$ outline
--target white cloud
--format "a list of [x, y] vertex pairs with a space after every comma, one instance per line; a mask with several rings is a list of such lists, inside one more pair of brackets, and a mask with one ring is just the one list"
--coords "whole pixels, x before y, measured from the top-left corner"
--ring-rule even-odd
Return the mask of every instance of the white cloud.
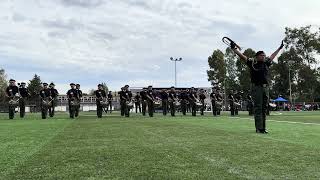
[[[88, 77], [109, 77], [108, 82], [115, 88], [119, 88], [123, 84], [131, 83], [139, 85], [152, 83], [161, 86], [173, 85], [173, 73], [172, 64], [169, 60], [170, 56], [183, 57], [183, 61], [178, 66], [179, 78], [182, 86], [209, 86], [206, 75], [207, 57], [212, 53], [213, 49], [226, 47], [221, 42], [221, 38], [227, 35], [237, 40], [242, 46], [263, 49], [270, 54], [276, 47], [284, 35], [284, 26], [300, 26], [309, 24], [318, 25], [320, 13], [316, 7], [320, 6], [320, 1], [313, 0], [305, 1], [278, 1], [274, 0], [268, 1], [249, 0], [243, 1], [231, 0], [227, 1], [209, 0], [191, 1], [183, 0], [83, 0], [35, 0], [31, 1], [9, 0], [0, 2], [0, 56], [6, 56], [8, 60], [0, 59], [1, 63], [6, 65], [10, 61], [24, 60], [28, 63], [33, 63], [47, 69], [52, 66], [53, 71], [63, 70], [65, 78], [76, 75], [73, 71], [84, 74]], [[25, 68], [18, 67], [23, 80], [27, 76], [33, 76]], [[39, 74], [45, 78], [52, 78], [52, 81], [59, 81], [50, 72], [50, 76], [46, 74]], [[94, 87], [97, 81], [83, 82]], [[17, 71], [11, 67], [6, 71], [11, 72]], [[70, 82], [74, 79], [70, 77]]]

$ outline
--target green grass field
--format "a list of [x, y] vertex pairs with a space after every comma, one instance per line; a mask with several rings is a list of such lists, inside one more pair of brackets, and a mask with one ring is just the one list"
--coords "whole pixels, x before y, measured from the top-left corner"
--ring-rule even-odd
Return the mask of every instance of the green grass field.
[[267, 124], [270, 134], [256, 134], [252, 118], [243, 113], [237, 118], [232, 118], [225, 114], [221, 117], [215, 118], [209, 115], [193, 117], [189, 115], [185, 117], [179, 115], [173, 118], [169, 116], [165, 117], [157, 113], [154, 118], [144, 117], [134, 114], [129, 118], [120, 117], [118, 111], [101, 119], [97, 119], [94, 113], [82, 113], [78, 119], [73, 120], [69, 119], [67, 114], [62, 113], [51, 119], [41, 120], [39, 114], [28, 114], [25, 119], [8, 120], [8, 114], [0, 114], [0, 179], [320, 179], [320, 112], [292, 112], [274, 113], [270, 116]]

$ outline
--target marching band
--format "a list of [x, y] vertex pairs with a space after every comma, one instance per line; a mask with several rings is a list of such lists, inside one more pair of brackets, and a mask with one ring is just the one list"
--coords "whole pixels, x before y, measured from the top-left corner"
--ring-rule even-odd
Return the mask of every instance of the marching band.
[[[176, 90], [173, 86], [168, 89], [164, 89], [156, 90], [151, 86], [144, 88], [139, 92], [135, 92], [135, 97], [129, 89], [129, 85], [125, 85], [118, 94], [120, 103], [120, 112], [121, 116], [130, 117], [130, 112], [135, 108], [135, 113], [141, 113], [144, 117], [148, 111], [149, 117], [153, 117], [156, 110], [161, 109], [164, 116], [166, 116], [169, 112], [172, 117], [176, 116], [176, 112], [181, 112], [184, 116], [190, 111], [192, 116], [195, 116], [199, 110], [202, 117], [205, 111], [211, 109], [213, 116], [219, 116], [223, 106], [223, 98], [219, 87], [213, 87], [210, 95], [203, 89], [198, 89], [191, 87], [190, 89], [186, 88]], [[13, 120], [16, 106], [20, 108], [20, 117], [23, 118], [25, 114], [25, 110], [26, 98], [30, 96], [25, 83], [21, 83], [20, 88], [16, 87], [15, 80], [11, 79], [6, 90], [6, 94], [8, 98], [9, 110], [9, 118]], [[43, 87], [39, 93], [41, 100], [41, 113], [42, 119], [46, 119], [48, 115], [53, 118], [57, 104], [58, 91], [55, 88], [55, 84], [51, 83], [48, 87], [48, 83], [42, 83]], [[102, 112], [111, 113], [113, 106], [112, 107], [113, 97], [111, 91], [105, 91], [102, 84], [98, 84], [98, 88], [94, 93], [96, 99], [97, 113], [97, 118], [102, 118]], [[67, 93], [68, 105], [68, 111], [71, 119], [79, 116], [80, 106], [81, 100], [83, 95], [80, 89], [80, 84], [70, 83], [70, 88]], [[241, 95], [238, 93], [234, 94], [232, 90], [229, 94], [229, 103], [231, 114], [232, 116], [236, 115], [241, 105]], [[248, 110], [249, 114], [252, 114], [252, 100], [251, 96], [248, 100]], [[211, 99], [207, 102], [211, 102], [211, 106], [207, 103], [206, 99]]]

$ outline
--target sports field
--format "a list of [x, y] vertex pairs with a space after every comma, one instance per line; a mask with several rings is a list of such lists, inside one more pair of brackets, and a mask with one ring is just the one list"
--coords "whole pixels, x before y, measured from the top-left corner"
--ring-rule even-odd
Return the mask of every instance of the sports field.
[[272, 113], [267, 124], [270, 134], [255, 134], [253, 119], [244, 112], [237, 118], [231, 118], [225, 112], [222, 117], [215, 118], [207, 114], [203, 117], [193, 117], [189, 115], [185, 117], [179, 115], [173, 118], [169, 116], [165, 117], [157, 113], [154, 118], [144, 117], [134, 114], [129, 118], [120, 117], [118, 112], [115, 112], [101, 119], [97, 119], [94, 113], [82, 113], [78, 119], [70, 120], [67, 114], [59, 114], [52, 119], [41, 120], [39, 114], [28, 114], [25, 119], [8, 120], [8, 114], [0, 114], [0, 179], [320, 179], [320, 112], [292, 112]]

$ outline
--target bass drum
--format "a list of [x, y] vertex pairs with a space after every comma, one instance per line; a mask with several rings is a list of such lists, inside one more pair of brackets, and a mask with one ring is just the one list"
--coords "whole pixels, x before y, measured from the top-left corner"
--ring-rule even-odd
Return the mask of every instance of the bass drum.
[[104, 108], [108, 107], [109, 104], [108, 101], [100, 101], [100, 105]]
[[127, 101], [126, 103], [128, 108], [132, 109], [133, 107], [133, 102], [131, 101]]

